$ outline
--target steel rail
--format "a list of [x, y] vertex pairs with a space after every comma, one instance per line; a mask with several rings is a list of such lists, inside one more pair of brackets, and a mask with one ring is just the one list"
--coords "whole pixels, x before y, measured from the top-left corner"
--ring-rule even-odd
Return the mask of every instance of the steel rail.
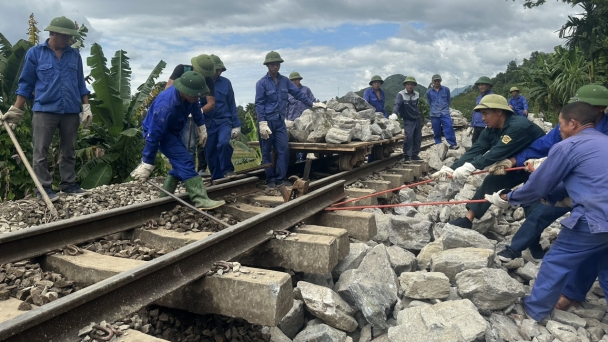
[[[149, 220], [158, 218], [161, 212], [173, 209], [178, 202], [172, 198], [166, 197], [132, 205], [72, 218], [0, 235], [0, 264], [17, 261], [41, 255], [54, 250], [59, 249], [69, 244], [78, 244], [112, 234], [139, 227]], [[232, 182], [208, 187], [208, 192], [215, 198], [245, 194], [257, 191], [256, 184], [259, 179], [256, 176]], [[179, 198], [187, 200], [188, 194], [178, 194]]]
[[11, 342], [51, 341], [55, 342], [72, 341], [77, 338], [78, 331], [92, 322], [113, 321], [124, 317], [199, 278], [211, 269], [214, 261], [233, 259], [270, 239], [269, 230], [287, 229], [345, 197], [343, 181], [336, 182], [230, 227], [201, 240], [192, 243], [133, 269], [119, 274], [69, 295], [20, 315], [13, 319], [0, 324], [0, 340]]

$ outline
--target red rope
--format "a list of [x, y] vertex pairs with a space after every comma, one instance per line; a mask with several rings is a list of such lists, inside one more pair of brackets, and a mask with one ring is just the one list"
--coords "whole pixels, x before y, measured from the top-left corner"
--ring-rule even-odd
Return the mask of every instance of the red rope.
[[461, 204], [476, 203], [483, 203], [488, 201], [484, 199], [479, 199], [477, 200], [472, 200], [450, 201], [438, 202], [416, 203], [389, 204], [387, 205], [377, 205], [361, 206], [343, 207], [337, 208], [333, 207], [329, 207], [325, 209], [326, 211], [349, 210], [354, 210], [370, 208], [392, 208], [396, 207], [417, 206], [443, 205]]
[[[420, 185], [421, 185], [435, 181], [432, 179], [419, 182], [401, 186], [396, 188], [390, 189], [383, 191], [374, 193], [360, 197], [351, 199], [331, 205], [331, 207], [334, 207], [361, 200], [366, 198], [375, 197], [387, 193], [400, 190], [406, 188], [414, 187]], [[525, 170], [527, 168], [525, 166], [521, 167], [506, 168], [505, 172], [521, 170]], [[486, 170], [480, 170], [482, 171], [477, 171], [471, 174], [476, 175], [490, 172]], [[451, 178], [451, 176], [448, 177]], [[354, 207], [349, 207], [352, 208]]]

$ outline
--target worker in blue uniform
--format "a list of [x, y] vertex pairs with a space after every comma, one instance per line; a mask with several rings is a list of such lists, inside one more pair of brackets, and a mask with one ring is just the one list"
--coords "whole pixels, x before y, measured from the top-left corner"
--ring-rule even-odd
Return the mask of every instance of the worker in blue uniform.
[[[472, 143], [474, 144], [478, 139], [482, 131], [485, 129], [486, 125], [482, 118], [482, 113], [478, 110], [474, 110], [472, 116], [470, 127], [473, 130], [472, 135]], [[480, 93], [476, 100], [475, 106], [477, 106], [483, 97], [490, 94], [493, 94], [492, 89], [493, 84], [489, 77], [485, 76], [481, 76], [475, 83]]]
[[526, 98], [522, 95], [519, 94], [519, 89], [516, 87], [511, 87], [509, 92], [511, 93], [512, 97], [508, 100], [509, 106], [514, 110], [515, 114], [526, 117], [528, 116], [528, 104]]
[[434, 134], [434, 141], [436, 145], [442, 143], [442, 131], [451, 149], [458, 149], [455, 132], [450, 114], [451, 95], [448, 87], [441, 85], [442, 79], [439, 74], [432, 75], [432, 86], [427, 91], [426, 98], [430, 108], [430, 114], [432, 127]]
[[202, 75], [194, 71], [188, 71], [174, 81], [173, 85], [159, 94], [149, 108], [148, 113], [142, 124], [144, 138], [146, 143], [142, 155], [142, 160], [140, 164], [130, 175], [137, 181], [146, 181], [154, 169], [156, 155], [159, 150], [168, 158], [172, 168], [164, 183], [163, 188], [172, 194], [177, 187], [179, 181], [183, 182], [194, 205], [199, 208], [205, 210], [217, 208], [226, 202], [210, 200], [207, 194], [202, 179], [195, 170], [194, 162], [181, 138], [181, 134], [189, 115], [192, 115], [193, 121], [197, 124], [198, 146], [204, 146], [207, 139], [207, 133], [199, 99], [208, 94], [209, 90]]
[[530, 204], [543, 199], [554, 205], [569, 199], [573, 208], [570, 215], [561, 221], [562, 229], [542, 263], [531, 294], [522, 301], [526, 315], [539, 322], [547, 317], [555, 307], [573, 272], [581, 269], [585, 269], [599, 273], [602, 289], [607, 293], [608, 284], [608, 204], [605, 200], [608, 189], [608, 148], [608, 136], [594, 129], [597, 114], [592, 105], [584, 102], [574, 102], [563, 107], [559, 115], [560, 133], [563, 140], [552, 147], [546, 159], [535, 168], [527, 183], [520, 188], [512, 191], [501, 190], [485, 197], [489, 202], [503, 209], [511, 205], [521, 205]]
[[371, 78], [369, 85], [371, 86], [364, 91], [363, 97], [377, 112], [381, 112], [385, 118], [389, 118], [387, 112], [385, 108], [385, 95], [384, 91], [380, 88], [384, 81], [379, 75], [376, 75]]
[[[205, 114], [205, 125], [207, 128], [208, 139], [205, 147], [208, 166], [213, 180], [227, 177], [231, 177], [235, 175], [234, 166], [231, 159], [234, 151], [229, 141], [238, 138], [241, 131], [241, 123], [237, 115], [237, 111], [233, 89], [230, 80], [220, 75], [227, 70], [221, 60], [218, 56], [212, 55], [215, 65], [216, 73], [213, 78], [214, 82], [215, 96], [215, 108], [209, 112]], [[201, 99], [201, 104], [203, 108], [206, 103], [206, 99]]]
[[259, 126], [258, 134], [260, 139], [260, 145], [262, 152], [262, 160], [264, 164], [272, 163], [272, 148], [276, 154], [275, 166], [265, 169], [267, 187], [275, 188], [279, 185], [291, 186], [286, 177], [289, 160], [288, 134], [285, 122], [287, 112], [288, 94], [310, 107], [317, 108], [325, 108], [326, 104], [312, 101], [286, 77], [279, 73], [280, 65], [283, 61], [278, 52], [272, 51], [267, 54], [263, 63], [268, 69], [267, 74], [256, 82], [255, 106], [258, 118]]

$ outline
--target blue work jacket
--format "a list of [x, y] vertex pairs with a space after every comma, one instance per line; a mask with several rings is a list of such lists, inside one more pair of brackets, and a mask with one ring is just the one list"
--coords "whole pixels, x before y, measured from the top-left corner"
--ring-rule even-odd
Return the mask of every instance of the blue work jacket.
[[520, 94], [517, 98], [513, 97], [512, 97], [508, 100], [508, 104], [513, 107], [512, 109], [514, 110], [515, 114], [527, 117], [527, 116], [524, 112], [524, 110], [528, 110], [528, 105], [527, 101], [525, 97], [521, 95]]
[[[288, 94], [288, 107], [287, 120], [293, 121], [297, 118], [300, 117], [303, 111], [310, 107], [303, 103], [290, 94]], [[310, 89], [306, 86], [301, 85], [299, 88], [301, 92], [302, 92], [313, 102], [317, 101], [316, 100], [313, 94]]]
[[430, 117], [439, 117], [450, 114], [449, 108], [451, 103], [451, 97], [449, 87], [441, 86], [437, 91], [433, 87], [429, 88], [426, 94], [427, 102], [430, 107]]
[[43, 43], [31, 48], [26, 54], [22, 72], [19, 79], [16, 94], [34, 100], [33, 111], [46, 112], [60, 114], [81, 112], [82, 97], [89, 94], [84, 78], [82, 59], [78, 50], [68, 46], [63, 50], [61, 59], [58, 59], [55, 53], [48, 45], [48, 39]]
[[204, 124], [204, 119], [199, 101], [192, 103], [181, 100], [179, 92], [173, 85], [159, 94], [149, 108], [146, 116], [142, 124], [144, 138], [146, 142], [142, 155], [142, 161], [148, 164], [154, 164], [157, 151], [162, 140], [168, 134], [173, 134], [181, 140], [181, 133], [189, 115], [192, 114], [192, 118], [198, 127]]
[[[485, 123], [482, 119], [482, 115], [480, 111], [476, 110], [474, 110], [472, 115], [472, 119], [470, 125], [470, 126], [475, 127], [486, 127]], [[475, 106], [477, 106], [483, 97], [490, 94], [495, 94], [490, 90], [488, 90], [488, 91], [484, 93], [480, 93], [476, 100]]]
[[256, 87], [255, 106], [259, 122], [271, 120], [285, 120], [287, 114], [288, 94], [290, 94], [309, 107], [312, 107], [313, 102], [286, 77], [279, 73], [277, 77], [278, 81], [276, 84], [268, 72], [267, 74], [256, 83]]
[[387, 119], [388, 115], [385, 108], [385, 94], [383, 90], [379, 88], [380, 96], [382, 98], [378, 98], [374, 90], [370, 87], [364, 91], [363, 97], [369, 104], [375, 108], [376, 112], [382, 112]]
[[[220, 75], [214, 82], [215, 90], [214, 89], [215, 103], [215, 108], [211, 111], [204, 114], [205, 121], [212, 121], [217, 125], [224, 124], [222, 123], [231, 122], [231, 128], [240, 127], [241, 123], [237, 114], [237, 109], [235, 101], [234, 92], [230, 80]], [[206, 98], [201, 98], [200, 101], [203, 108], [207, 103]]]
[[588, 128], [554, 145], [551, 149], [547, 158], [531, 175], [528, 181], [522, 187], [511, 192], [507, 196], [509, 203], [515, 205], [521, 205], [530, 204], [547, 197], [550, 193], [560, 192], [559, 187], [563, 188], [562, 194], [567, 195], [572, 199], [573, 207], [570, 215], [561, 221], [562, 226], [572, 229], [581, 218], [587, 221], [591, 233], [608, 233], [608, 204], [605, 199], [608, 192], [608, 151], [608, 136], [592, 128]]
[[[558, 125], [541, 138], [537, 139], [529, 146], [515, 156], [517, 166], [523, 166], [525, 161], [529, 159], [540, 158], [546, 157], [548, 154], [550, 149], [556, 144], [562, 141], [561, 135], [559, 130], [560, 126], [558, 123]], [[594, 126], [596, 130], [604, 134], [608, 135], [608, 115], [603, 115], [602, 119]]]

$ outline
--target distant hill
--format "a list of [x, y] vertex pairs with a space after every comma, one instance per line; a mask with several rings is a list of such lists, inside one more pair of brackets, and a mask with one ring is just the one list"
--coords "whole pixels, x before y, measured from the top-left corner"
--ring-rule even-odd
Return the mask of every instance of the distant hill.
[[[384, 83], [382, 84], [381, 88], [385, 93], [386, 99], [385, 103], [385, 107], [388, 114], [392, 113], [394, 102], [398, 92], [404, 89], [403, 82], [406, 76], [399, 74], [394, 74], [384, 79]], [[420, 97], [424, 98], [427, 89], [419, 83], [415, 88], [415, 91], [419, 91]], [[362, 97], [364, 91], [368, 88], [363, 88], [355, 93]]]
[[465, 92], [470, 88], [473, 86], [469, 85], [466, 85], [468, 86], [458, 87], [460, 88], [451, 89], [451, 94], [452, 98], [461, 94]]

